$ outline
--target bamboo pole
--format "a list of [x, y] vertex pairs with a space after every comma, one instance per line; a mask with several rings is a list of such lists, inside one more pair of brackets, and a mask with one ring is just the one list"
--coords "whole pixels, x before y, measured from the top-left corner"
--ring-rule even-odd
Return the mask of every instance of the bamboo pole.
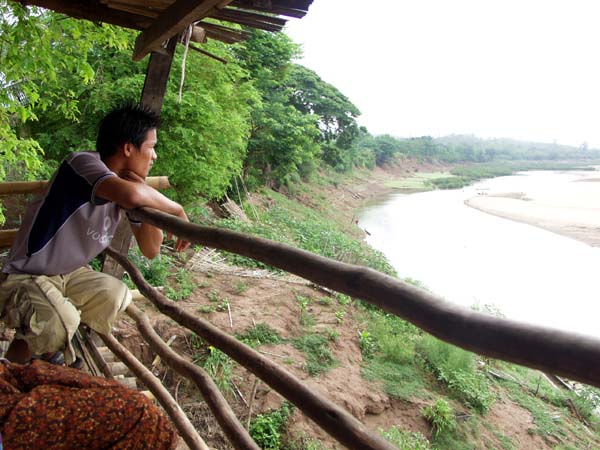
[[[33, 194], [42, 192], [49, 181], [34, 181], [30, 182], [26, 181], [20, 181], [18, 182], [6, 182], [0, 183], [0, 196], [11, 195]], [[166, 189], [171, 187], [167, 176], [154, 176], [146, 178], [146, 184], [156, 189]]]
[[298, 407], [334, 438], [351, 450], [392, 450], [396, 448], [377, 434], [370, 431], [359, 421], [346, 411], [308, 387], [294, 375], [228, 334], [220, 330], [208, 322], [180, 308], [146, 282], [138, 269], [125, 257], [108, 247], [107, 252], [123, 266], [142, 294], [154, 304], [160, 311], [173, 319], [181, 325], [193, 331], [214, 346], [218, 348], [259, 377]]
[[162, 384], [145, 366], [111, 335], [107, 335], [99, 334], [99, 335], [109, 349], [123, 361], [128, 367], [148, 388], [160, 403], [171, 419], [190, 450], [209, 450], [209, 448], [197, 432], [187, 417], [178, 404]]
[[152, 348], [170, 367], [180, 374], [191, 380], [196, 384], [221, 427], [235, 448], [239, 449], [260, 450], [248, 433], [238, 420], [231, 408], [220, 392], [212, 379], [203, 369], [180, 356], [167, 346], [153, 329], [146, 315], [141, 312], [135, 305], [130, 304], [126, 311], [135, 321], [142, 335]]
[[195, 244], [212, 247], [246, 256], [295, 274], [315, 283], [366, 301], [407, 320], [442, 340], [482, 355], [505, 360], [600, 387], [600, 340], [589, 336], [492, 316], [477, 312], [447, 301], [438, 296], [371, 269], [339, 262], [284, 244], [228, 230], [199, 226], [150, 208], [141, 208], [130, 212], [132, 217], [163, 229]]

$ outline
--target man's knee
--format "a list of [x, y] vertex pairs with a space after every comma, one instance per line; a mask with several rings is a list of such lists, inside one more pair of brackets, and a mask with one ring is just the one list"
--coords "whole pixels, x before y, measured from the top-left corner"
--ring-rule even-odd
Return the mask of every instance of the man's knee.
[[21, 280], [13, 286], [4, 307], [3, 318], [8, 326], [16, 329], [16, 337], [25, 340], [34, 354], [66, 349], [80, 322], [79, 312], [60, 292], [48, 278], [42, 276], [36, 277], [32, 276]]
[[122, 281], [113, 277], [107, 277], [102, 288], [103, 291], [101, 295], [106, 303], [112, 305], [112, 309], [118, 313], [124, 311], [131, 302], [131, 294], [126, 284]]

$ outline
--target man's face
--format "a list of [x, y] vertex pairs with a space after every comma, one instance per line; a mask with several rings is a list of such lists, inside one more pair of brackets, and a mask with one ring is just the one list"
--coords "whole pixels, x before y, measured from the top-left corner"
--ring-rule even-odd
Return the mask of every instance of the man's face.
[[133, 150], [129, 159], [128, 169], [132, 171], [142, 178], [146, 178], [153, 164], [154, 160], [156, 160], [157, 156], [154, 148], [157, 143], [157, 134], [156, 129], [152, 129], [147, 132], [145, 140], [142, 143], [139, 148]]

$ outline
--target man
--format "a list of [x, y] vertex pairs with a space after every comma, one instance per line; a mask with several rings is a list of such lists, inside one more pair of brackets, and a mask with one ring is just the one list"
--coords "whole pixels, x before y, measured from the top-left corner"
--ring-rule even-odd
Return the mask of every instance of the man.
[[[75, 360], [71, 340], [81, 321], [103, 335], [109, 333], [118, 314], [126, 309], [132, 298], [125, 284], [113, 277], [92, 270], [86, 265], [109, 245], [119, 221], [121, 209], [131, 209], [144, 206], [151, 207], [187, 220], [182, 206], [143, 183], [156, 158], [158, 116], [146, 109], [135, 105], [111, 111], [100, 123], [95, 152], [78, 152], [70, 154], [63, 162], [49, 183], [41, 197], [29, 206], [3, 270], [8, 276], [0, 291], [0, 317], [8, 326], [17, 330], [5, 357], [13, 362], [26, 363], [35, 355], [54, 362], [64, 350], [65, 363], [70, 364]], [[147, 224], [130, 220], [132, 230], [142, 254], [150, 259], [159, 254], [163, 238], [162, 230]], [[178, 240], [174, 248], [181, 252], [189, 246], [189, 242]]]

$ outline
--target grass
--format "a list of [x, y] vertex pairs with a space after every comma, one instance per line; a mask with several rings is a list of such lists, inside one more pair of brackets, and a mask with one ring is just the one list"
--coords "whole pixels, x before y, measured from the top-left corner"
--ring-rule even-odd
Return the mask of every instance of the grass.
[[191, 345], [194, 351], [192, 358], [193, 362], [203, 368], [211, 377], [221, 392], [226, 395], [232, 393], [231, 379], [233, 372], [234, 361], [224, 353], [215, 347], [208, 345], [199, 337], [192, 332], [191, 339]]
[[391, 397], [399, 399], [410, 400], [414, 397], [429, 398], [428, 389], [427, 389], [424, 375], [420, 369], [412, 364], [398, 364], [391, 362], [378, 359], [374, 359], [365, 364], [362, 369], [362, 376], [369, 381], [381, 383], [385, 393]]
[[336, 366], [337, 362], [329, 349], [330, 340], [325, 336], [318, 334], [310, 333], [295, 339], [292, 342], [293, 346], [304, 353], [306, 357], [304, 368], [308, 375], [315, 376], [325, 372]]
[[437, 377], [439, 381], [446, 385], [451, 393], [466, 406], [482, 413], [487, 412], [494, 401], [494, 396], [484, 375], [476, 371], [475, 364], [475, 359], [473, 354], [457, 347], [439, 340], [429, 335], [424, 335], [419, 344], [417, 350], [419, 354], [423, 359], [424, 365], [429, 370]]
[[396, 426], [392, 426], [388, 431], [380, 430], [380, 434], [387, 440], [394, 445], [400, 450], [433, 450], [429, 442], [421, 433], [402, 430], [398, 429]]
[[439, 172], [427, 173], [415, 172], [413, 175], [399, 179], [387, 181], [384, 183], [386, 187], [403, 190], [412, 191], [426, 191], [434, 189], [436, 187], [432, 184], [434, 180], [448, 177], [449, 173]]
[[263, 449], [268, 450], [279, 450], [283, 448], [284, 444], [284, 437], [289, 417], [292, 411], [288, 403], [284, 403], [280, 409], [272, 410], [270, 412], [258, 415], [250, 424], [249, 432], [254, 441]]
[[365, 321], [367, 328], [358, 335], [359, 345], [363, 351], [363, 363], [362, 374], [368, 380], [381, 382], [385, 392], [392, 397], [409, 400], [414, 396], [428, 398], [425, 376], [421, 368], [415, 364], [415, 343], [420, 339], [421, 333], [416, 327], [394, 315], [386, 313], [373, 309], [369, 309], [365, 312]]
[[[314, 210], [273, 191], [264, 191], [273, 205], [268, 210], [260, 212], [260, 220], [249, 224], [230, 219], [222, 219], [215, 222], [217, 226], [258, 236], [287, 244], [327, 257], [340, 261], [370, 267], [386, 274], [395, 275], [395, 271], [385, 258], [382, 253], [371, 248], [365, 243], [346, 234], [338, 223], [333, 220], [325, 219], [322, 214]], [[277, 272], [279, 270], [248, 258], [232, 254], [226, 254], [228, 261], [233, 264], [251, 267], [263, 268]]]
[[265, 323], [260, 323], [255, 326], [245, 331], [244, 333], [236, 335], [237, 338], [251, 347], [257, 347], [261, 345], [271, 345], [280, 343], [282, 339], [278, 332]]
[[175, 287], [171, 281], [166, 288], [166, 296], [172, 300], [176, 301], [189, 298], [193, 293], [197, 285], [192, 278], [189, 272], [183, 269], [178, 269], [174, 277]]

